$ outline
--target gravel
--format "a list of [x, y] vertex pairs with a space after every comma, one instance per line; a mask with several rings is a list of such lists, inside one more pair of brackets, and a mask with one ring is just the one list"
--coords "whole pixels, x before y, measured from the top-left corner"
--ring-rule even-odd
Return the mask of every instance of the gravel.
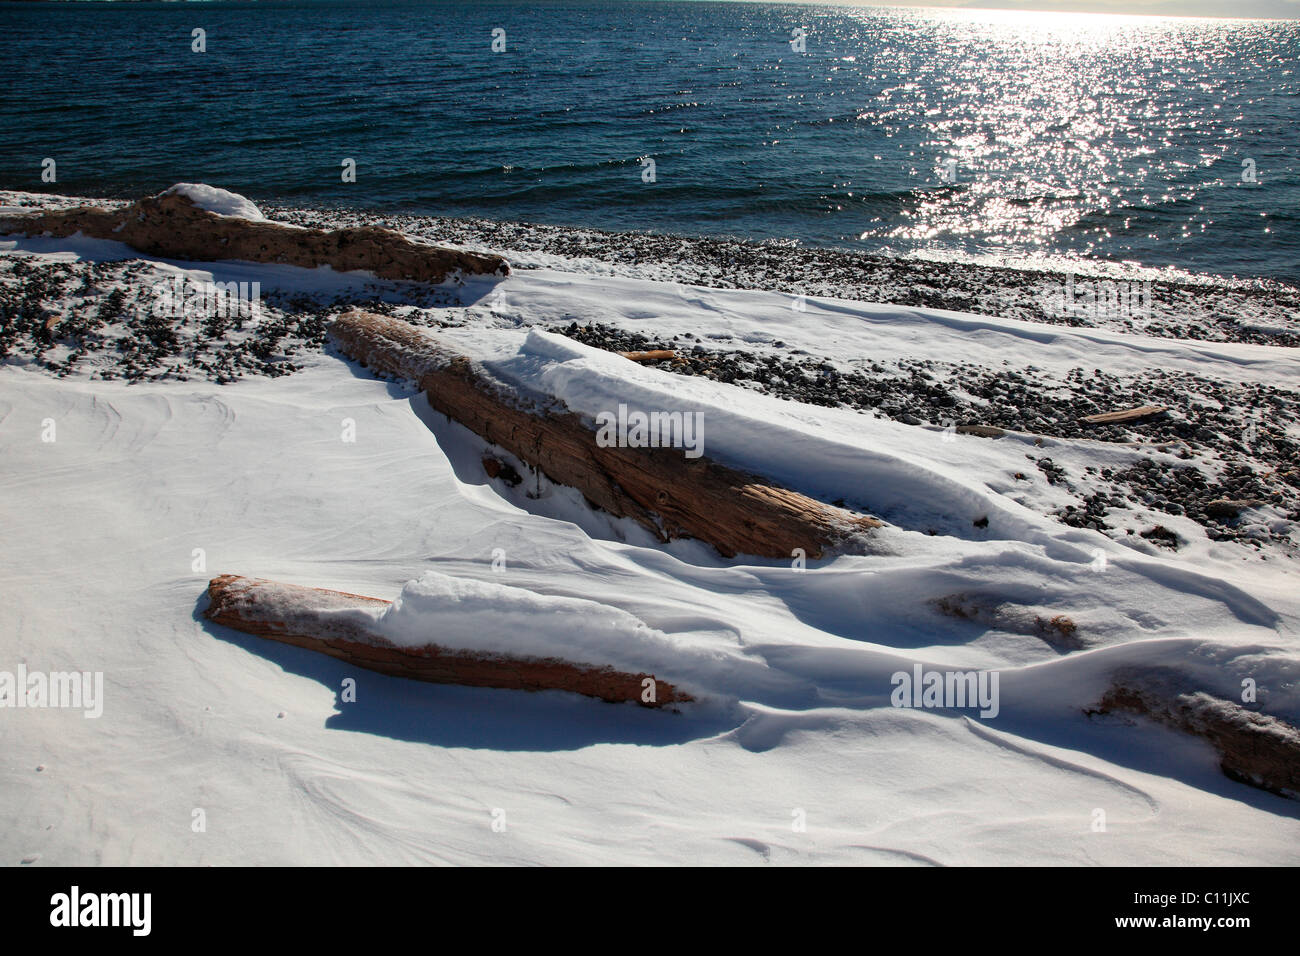
[[[675, 374], [702, 376], [793, 401], [856, 409], [912, 425], [995, 435], [999, 429], [1052, 438], [1147, 444], [1171, 451], [1186, 466], [1168, 466], [1148, 457], [1124, 469], [1088, 468], [1076, 475], [1047, 456], [1030, 455], [1015, 480], [1029, 482], [1036, 475], [1075, 500], [1053, 512], [1064, 523], [1117, 536], [1135, 533], [1123, 513], [1163, 513], [1196, 521], [1208, 537], [1296, 557], [1291, 530], [1300, 517], [1300, 444], [1296, 440], [1300, 392], [1270, 385], [1242, 384], [1153, 368], [1136, 377], [1079, 367], [1057, 378], [1039, 369], [916, 360], [846, 362], [791, 349], [780, 341], [762, 349], [722, 349], [690, 335], [658, 338], [605, 325], [572, 323], [552, 330], [607, 351], [676, 350], [679, 360], [658, 365]], [[612, 272], [727, 288], [748, 288], [960, 310], [1074, 325], [1093, 324], [1171, 337], [1300, 347], [1300, 291], [1271, 282], [1216, 279], [1153, 281], [1151, 321], [1056, 316], [1041, 310], [1036, 289], [1052, 273], [977, 265], [894, 260], [853, 252], [748, 242], [339, 211], [264, 208], [278, 220], [325, 227], [384, 222], [415, 234], [472, 248], [599, 259]], [[324, 323], [344, 307], [359, 306], [434, 327], [463, 326], [466, 316], [456, 288], [378, 282], [342, 297], [266, 292], [257, 322], [196, 317], [159, 319], [148, 308], [159, 275], [148, 261], [44, 263], [0, 255], [0, 361], [30, 361], [54, 374], [135, 381], [198, 378], [226, 384], [246, 375], [279, 376], [297, 371], [301, 355], [324, 348]], [[1165, 414], [1116, 426], [1082, 423], [1086, 415], [1149, 404], [1168, 406]], [[1183, 543], [1176, 532], [1154, 523], [1136, 532], [1156, 546], [1176, 549]], [[1263, 505], [1285, 520], [1261, 521], [1254, 509]], [[40, 206], [80, 203], [41, 197]]]
[[[573, 323], [549, 330], [608, 351], [676, 350], [677, 360], [652, 363], [665, 371], [731, 383], [773, 396], [822, 406], [861, 409], [907, 424], [936, 427], [989, 426], [1051, 438], [1082, 438], [1126, 444], [1136, 442], [1172, 449], [1188, 465], [1169, 468], [1148, 457], [1128, 469], [1090, 468], [1089, 474], [1073, 476], [1048, 456], [1027, 458], [1048, 483], [1074, 493], [1079, 501], [1054, 513], [1063, 524], [1115, 534], [1110, 509], [1129, 510], [1141, 506], [1195, 520], [1212, 540], [1231, 540], [1258, 549], [1270, 543], [1291, 551], [1290, 527], [1244, 526], [1240, 519], [1245, 508], [1224, 508], [1222, 502], [1265, 503], [1283, 512], [1290, 523], [1300, 521], [1300, 444], [1290, 436], [1300, 421], [1300, 392], [1268, 386], [1220, 382], [1209, 378], [1153, 369], [1135, 378], [1076, 368], [1059, 381], [1040, 371], [1007, 367], [995, 370], [965, 363], [864, 361], [858, 369], [844, 372], [824, 357], [711, 349], [688, 336], [661, 339], [607, 325]], [[1088, 425], [1079, 419], [1099, 412], [1154, 403], [1168, 405], [1167, 414], [1121, 425]], [[1178, 536], [1159, 525], [1140, 534], [1161, 547], [1178, 548]], [[1197, 464], [1208, 459], [1220, 463], [1217, 476], [1210, 479]]]

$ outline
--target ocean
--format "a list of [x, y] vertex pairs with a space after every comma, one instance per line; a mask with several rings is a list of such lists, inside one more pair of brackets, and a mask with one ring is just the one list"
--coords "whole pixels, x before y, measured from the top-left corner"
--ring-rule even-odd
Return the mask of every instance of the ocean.
[[[525, 222], [608, 230], [724, 237], [958, 263], [1060, 264], [1084, 258], [1184, 273], [1300, 281], [1300, 23], [744, 3], [557, 0], [476, 3], [315, 0], [259, 3], [27, 3], [0, 7], [0, 189], [130, 198], [182, 181], [207, 182], [271, 204]], [[52, 159], [55, 181], [41, 180]]]

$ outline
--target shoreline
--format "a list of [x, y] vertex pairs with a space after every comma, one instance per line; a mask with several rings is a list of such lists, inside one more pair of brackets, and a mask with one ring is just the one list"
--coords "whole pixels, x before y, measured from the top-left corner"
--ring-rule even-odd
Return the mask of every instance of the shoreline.
[[[382, 212], [363, 209], [259, 204], [269, 218], [297, 225], [331, 228], [385, 224], [413, 236], [467, 250], [503, 253], [518, 268], [557, 268], [725, 289], [741, 289], [963, 312], [1058, 325], [1099, 328], [1168, 338], [1300, 347], [1300, 287], [1267, 277], [1238, 277], [1184, 272], [1098, 260], [995, 264], [946, 258], [897, 257], [834, 247], [817, 247], [711, 236], [609, 231], [585, 227]], [[123, 206], [128, 200], [0, 190], [0, 206], [63, 208], [85, 205]], [[1104, 294], [1116, 287], [1149, 305], [1143, 312], [1113, 307]], [[1092, 288], [1097, 306], [1081, 296], [1074, 309], [1058, 307], [1067, 285]]]
[[[205, 379], [221, 386], [248, 376], [280, 377], [300, 370], [326, 348], [325, 323], [341, 309], [360, 307], [433, 328], [485, 328], [524, 322], [607, 351], [675, 350], [678, 360], [655, 363], [663, 372], [701, 377], [809, 406], [838, 407], [920, 428], [972, 428], [1038, 438], [1037, 447], [1085, 439], [1101, 448], [1140, 445], [1172, 453], [1164, 467], [1065, 468], [1047, 452], [1029, 454], [1016, 483], [1038, 474], [1071, 497], [1053, 516], [1063, 524], [1116, 536], [1142, 534], [1161, 548], [1178, 549], [1180, 540], [1161, 523], [1133, 524], [1136, 510], [1191, 521], [1213, 540], [1231, 540], [1265, 553], [1297, 556], [1290, 529], [1300, 518], [1300, 444], [1291, 435], [1300, 418], [1300, 391], [1278, 384], [1235, 380], [1232, 376], [1160, 367], [1103, 370], [1082, 354], [1050, 368], [974, 361], [961, 352], [926, 355], [909, 346], [894, 356], [855, 354], [796, 333], [800, 310], [792, 297], [788, 330], [800, 342], [756, 341], [709, 325], [727, 291], [691, 289], [683, 284], [718, 254], [730, 255], [731, 286], [784, 294], [803, 263], [789, 251], [743, 244], [462, 222], [452, 244], [507, 254], [519, 278], [543, 268], [571, 274], [584, 283], [654, 280], [679, 318], [640, 316], [634, 323], [613, 319], [614, 310], [508, 319], [455, 282], [434, 285], [367, 279], [364, 274], [340, 273], [330, 283], [294, 290], [268, 285], [257, 321], [185, 315], [159, 319], [151, 313], [149, 293], [161, 273], [143, 253], [114, 261], [56, 261], [33, 255], [0, 255], [0, 364], [35, 364], [51, 375], [132, 382]], [[965, 283], [996, 284], [983, 301], [996, 303], [1025, 285], [1024, 273], [950, 270], [915, 292], [924, 311], [964, 306]], [[270, 218], [299, 225], [349, 226], [380, 223], [445, 243], [449, 219], [392, 220], [376, 216], [323, 217], [319, 212], [267, 208]], [[1178, 339], [1225, 341], [1204, 318], [1170, 315], [1162, 326], [1116, 329]], [[848, 300], [861, 284], [851, 259], [817, 285], [804, 279], [810, 300], [829, 294]], [[1122, 425], [1086, 425], [1085, 416], [1156, 403], [1171, 413]], [[1294, 330], [1283, 336], [1256, 331], [1233, 340], [1275, 346], [1300, 341]], [[903, 281], [907, 267], [877, 263], [876, 287]], [[1277, 520], [1237, 521], [1252, 502], [1267, 503]], [[611, 252], [614, 262], [572, 254]], [[1206, 300], [1205, 291], [1184, 287], [1184, 294]], [[516, 252], [510, 247], [542, 246], [546, 251]], [[83, 200], [60, 196], [60, 205], [79, 205]], [[1108, 327], [1074, 320], [1056, 325]]]
[[[1244, 278], [1190, 273], [1163, 279], [1164, 270], [1087, 259], [1057, 268], [892, 256], [831, 247], [814, 247], [720, 237], [611, 231], [582, 227], [335, 209], [265, 206], [269, 216], [300, 225], [329, 227], [384, 224], [422, 238], [474, 250], [505, 253], [517, 268], [563, 268], [566, 263], [608, 268], [609, 274], [717, 288], [784, 293], [791, 296], [830, 297], [873, 303], [938, 309], [1076, 327], [1092, 327], [1164, 337], [1300, 347], [1300, 288], [1271, 278]], [[1149, 290], [1150, 314], [1138, 320], [1124, 313], [1084, 315], [1053, 311], [1049, 304], [1073, 275], [1079, 284], [1144, 286]]]
[[[167, 714], [215, 741], [174, 774], [179, 784], [216, 772], [230, 787], [179, 804], [179, 838], [153, 852], [164, 861], [196, 853], [184, 812], [199, 803], [219, 821], [256, 797], [272, 837], [325, 785], [319, 839], [283, 847], [216, 826], [198, 861], [303, 859], [359, 819], [376, 820], [376, 840], [343, 842], [362, 862], [416, 845], [434, 859], [482, 859], [488, 808], [504, 806], [543, 863], [576, 825], [574, 858], [590, 860], [611, 810], [590, 797], [530, 806], [514, 787], [519, 761], [576, 759], [567, 781], [595, 771], [605, 792], [636, 793], [641, 769], [613, 783], [591, 755], [616, 746], [670, 762], [662, 780], [701, 778], [729, 759], [739, 807], [757, 779], [789, 779], [834, 763], [836, 778], [905, 783], [872, 798], [894, 836], [850, 842], [898, 843], [908, 820], [930, 841], [936, 816], [914, 798], [936, 770], [972, 762], [998, 770], [989, 787], [960, 793], [959, 816], [1006, 804], [1007, 780], [1029, 795], [998, 832], [1039, 832], [1033, 859], [1069, 862], [1094, 806], [1146, 827], [1152, 849], [1110, 842], [1117, 859], [1137, 862], [1169, 841], [1163, 820], [1190, 813], [1225, 849], [1197, 844], [1198, 859], [1241, 858], [1243, 838], [1294, 821], [1241, 762], [1240, 736], [1221, 746], [1225, 717], [1289, 734], [1298, 713], [1294, 578], [1300, 557], [1300, 351], [1246, 344], [1220, 346], [810, 296], [800, 311], [786, 294], [686, 287], [670, 278], [710, 264], [696, 244], [675, 264], [622, 249], [623, 263], [513, 252], [509, 275], [456, 273], [437, 286], [298, 264], [166, 260], [85, 235], [0, 243], [0, 445], [7, 467], [11, 643], [35, 672], [80, 668], [106, 674], [104, 720], [140, 723], [139, 753], [59, 747], [53, 737], [20, 734], [18, 760], [38, 769], [13, 785], [36, 795], [72, 775], [126, 783], [87, 795], [97, 826], [88, 836], [39, 819], [10, 829], [11, 853], [58, 863], [133, 830], [113, 807], [178, 735]], [[818, 555], [798, 542], [731, 557], [696, 536], [663, 542], [653, 528], [600, 506], [530, 453], [562, 439], [458, 399], [462, 364], [500, 373], [503, 398], [537, 396], [581, 433], [608, 408], [691, 413], [702, 459], [761, 476], [831, 508], [879, 517], [859, 552]], [[383, 678], [341, 660], [270, 642], [204, 610], [228, 575], [267, 580], [274, 605], [288, 592], [332, 602], [340, 592], [408, 609], [374, 636], [501, 653], [593, 667], [649, 670], [653, 689], [684, 688], [697, 700], [669, 716], [597, 701], [554, 690], [543, 694]], [[375, 323], [418, 349], [426, 326], [457, 368], [384, 362], [324, 333], [340, 311], [359, 307], [409, 323]], [[892, 705], [893, 674], [1000, 674], [986, 712], [936, 714]], [[226, 254], [209, 240], [228, 234], [208, 198], [211, 220], [117, 216], [95, 235], [139, 236], [134, 223], [161, 224], [171, 252]], [[684, 819], [691, 831], [665, 852], [698, 858], [705, 840], [735, 838], [733, 821], [656, 791], [631, 812]], [[1204, 741], [1150, 724], [1181, 691], [1195, 692], [1226, 771]], [[260, 282], [252, 314], [185, 305], [182, 286]], [[765, 841], [810, 801], [794, 790], [744, 811]], [[812, 829], [840, 842], [864, 821], [826, 816], [847, 802], [828, 789]], [[321, 755], [268, 789], [264, 766], [300, 753]], [[1041, 754], [1064, 743], [1088, 766], [1071, 777]], [[375, 785], [419, 764], [428, 778], [376, 797]], [[747, 503], [756, 485], [731, 478], [742, 528], [761, 511]], [[1096, 415], [1159, 404], [1168, 412], [1096, 422]], [[227, 193], [219, 206], [259, 220], [263, 211]], [[185, 713], [174, 707], [175, 687], [204, 689]], [[910, 761], [880, 774], [881, 747]], [[736, 252], [735, 279], [758, 276]], [[1181, 710], [1164, 720], [1183, 732], [1191, 723]], [[1042, 806], [1067, 808], [1045, 829]], [[1258, 859], [1287, 856], [1262, 839]], [[1235, 705], [1243, 679], [1260, 694]], [[570, 611], [592, 625], [575, 638]], [[358, 768], [350, 790], [337, 767]]]

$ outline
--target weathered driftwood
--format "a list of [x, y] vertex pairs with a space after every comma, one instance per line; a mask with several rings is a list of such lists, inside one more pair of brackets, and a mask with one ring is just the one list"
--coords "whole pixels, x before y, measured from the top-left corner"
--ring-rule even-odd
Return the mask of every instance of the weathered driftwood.
[[557, 402], [545, 407], [514, 392], [423, 330], [399, 320], [355, 310], [332, 322], [328, 334], [341, 351], [375, 370], [417, 382], [433, 407], [562, 485], [579, 489], [590, 503], [617, 516], [633, 518], [665, 541], [689, 536], [710, 543], [726, 558], [741, 554], [788, 559], [797, 548], [813, 559], [880, 525], [878, 520], [838, 508], [702, 457], [687, 459], [681, 449], [600, 447], [593, 426]]
[[1085, 423], [1101, 425], [1108, 424], [1120, 424], [1144, 419], [1162, 414], [1167, 411], [1167, 406], [1141, 406], [1135, 408], [1085, 416], [1080, 420]]
[[1037, 637], [1058, 651], [1065, 652], [1082, 649], [1086, 645], [1074, 620], [1064, 614], [1045, 616], [1030, 608], [989, 595], [956, 593], [930, 600], [929, 604], [938, 611], [948, 616], [971, 621], [1003, 632]]
[[218, 215], [201, 208], [181, 193], [161, 193], [116, 210], [89, 206], [0, 218], [0, 234], [63, 237], [80, 233], [89, 237], [119, 241], [149, 255], [172, 259], [199, 261], [237, 260], [287, 264], [313, 269], [326, 264], [337, 271], [366, 270], [381, 278], [439, 283], [458, 272], [466, 274], [508, 274], [507, 260], [499, 256], [457, 251], [415, 241], [394, 230], [373, 226], [326, 230]]
[[1206, 504], [1203, 510], [1207, 516], [1220, 520], [1233, 520], [1240, 516], [1241, 512], [1264, 505], [1265, 502], [1259, 499], [1216, 499]]
[[954, 427], [957, 434], [996, 439], [1005, 436], [1006, 431], [1000, 427], [977, 424], [965, 424]]
[[[250, 634], [324, 653], [359, 667], [388, 675], [437, 683], [524, 690], [562, 690], [613, 702], [632, 701], [652, 708], [693, 699], [671, 684], [647, 674], [634, 674], [552, 658], [515, 657], [443, 648], [434, 643], [421, 647], [398, 647], [352, 620], [340, 620], [337, 612], [352, 609], [381, 609], [391, 602], [344, 592], [293, 585], [234, 575], [222, 575], [211, 580], [208, 590], [210, 602], [205, 614], [212, 621]], [[649, 693], [645, 680], [654, 680], [654, 693]]]
[[618, 353], [623, 357], [638, 363], [647, 363], [665, 361], [677, 361], [677, 353], [673, 350], [660, 349], [644, 351], [623, 351]]
[[1092, 713], [1125, 712], [1145, 716], [1161, 723], [1208, 740], [1220, 754], [1222, 772], [1231, 778], [1291, 798], [1300, 797], [1300, 731], [1276, 717], [1249, 710], [1235, 702], [1187, 687], [1184, 680], [1170, 670], [1124, 670], [1117, 675]]

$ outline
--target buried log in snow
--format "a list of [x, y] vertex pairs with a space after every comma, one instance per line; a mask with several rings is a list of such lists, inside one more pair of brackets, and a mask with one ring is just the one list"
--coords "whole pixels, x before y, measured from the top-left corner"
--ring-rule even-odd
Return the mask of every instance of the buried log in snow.
[[1114, 675], [1111, 685], [1091, 713], [1125, 712], [1142, 716], [1208, 740], [1218, 750], [1222, 772], [1233, 779], [1291, 798], [1300, 798], [1300, 730], [1273, 716], [1249, 710], [1237, 703], [1187, 686], [1186, 681], [1173, 671], [1153, 668], [1124, 670]]
[[[458, 273], [470, 275], [507, 275], [510, 269], [504, 257], [453, 250], [415, 241], [394, 230], [373, 225], [332, 230], [300, 227], [264, 220], [253, 204], [233, 194], [206, 187], [183, 184], [115, 211], [97, 207], [82, 207], [0, 218], [0, 234], [65, 237], [80, 233], [88, 237], [118, 241], [151, 256], [190, 261], [236, 260], [293, 265], [312, 269], [326, 265], [337, 271], [366, 271], [385, 279], [439, 283]], [[233, 214], [218, 214], [196, 203], [191, 195], [213, 195], [237, 211]]]
[[996, 439], [1006, 436], [1006, 430], [998, 427], [979, 424], [966, 424], [956, 426], [955, 430], [957, 434]]
[[689, 537], [711, 543], [724, 558], [744, 554], [788, 559], [797, 548], [812, 559], [848, 544], [853, 537], [881, 526], [876, 519], [838, 508], [703, 457], [688, 458], [682, 449], [605, 447], [597, 442], [597, 431], [578, 414], [561, 407], [536, 405], [425, 331], [406, 322], [362, 311], [351, 311], [329, 325], [330, 339], [346, 354], [374, 370], [416, 381], [433, 407], [562, 485], [579, 489], [590, 503], [616, 516], [633, 518], [663, 541]]
[[436, 683], [523, 690], [561, 690], [614, 702], [632, 701], [652, 708], [694, 699], [673, 685], [647, 674], [636, 674], [554, 658], [512, 656], [439, 647], [433, 634], [429, 645], [415, 647], [397, 646], [367, 627], [367, 619], [391, 605], [383, 599], [234, 575], [221, 575], [211, 580], [208, 589], [210, 603], [204, 613], [213, 622], [257, 636], [317, 651], [369, 670], [389, 675]]

